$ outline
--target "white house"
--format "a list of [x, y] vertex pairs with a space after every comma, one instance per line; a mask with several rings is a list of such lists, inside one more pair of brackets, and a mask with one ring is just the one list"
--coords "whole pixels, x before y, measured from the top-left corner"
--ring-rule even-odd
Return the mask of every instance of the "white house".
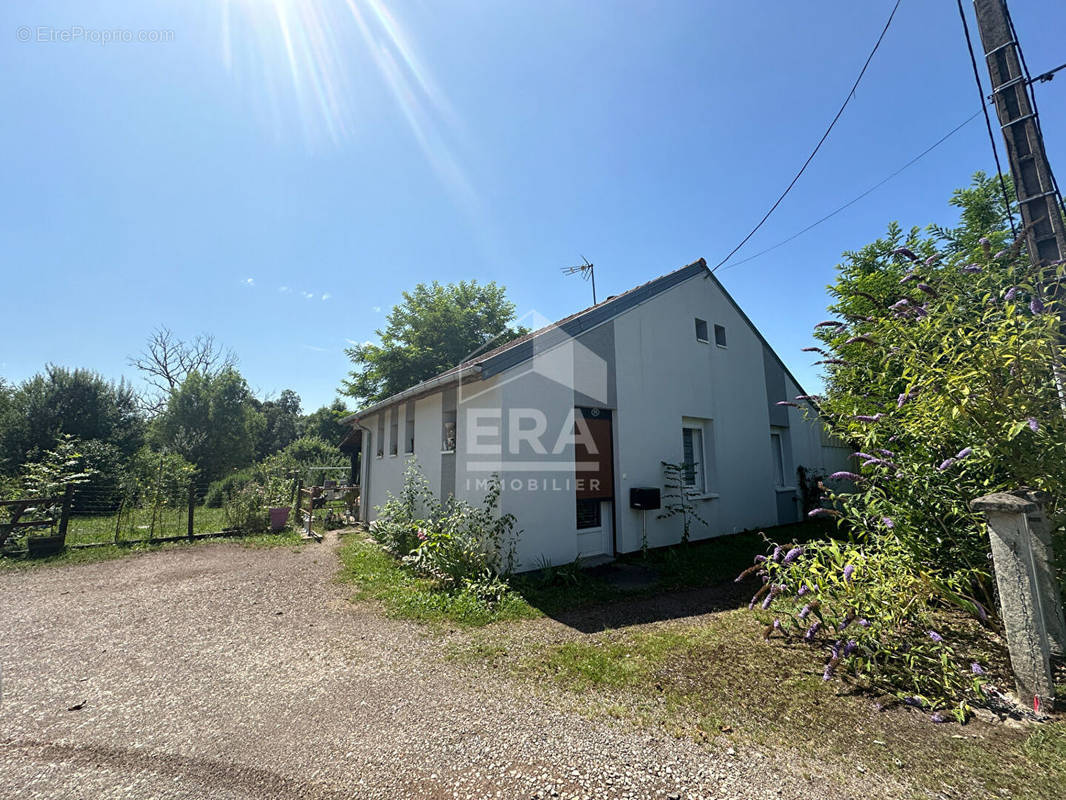
[[807, 419], [799, 408], [777, 404], [806, 394], [702, 259], [481, 355], [475, 354], [459, 366], [348, 417], [361, 451], [362, 521], [370, 522], [389, 493], [398, 494], [407, 461], [414, 457], [442, 500], [451, 495], [479, 504], [494, 473], [502, 482], [501, 511], [515, 514], [522, 532], [518, 549], [519, 569], [639, 550], [644, 530], [650, 547], [679, 542], [682, 530], [680, 518], [660, 519], [661, 511], [631, 509], [631, 489], [665, 488], [663, 462], [688, 465], [683, 476], [696, 510], [708, 524], [692, 523], [691, 538], [698, 539], [798, 521], [802, 513], [796, 468], [825, 473], [847, 468], [848, 451], [828, 440], [815, 414]]

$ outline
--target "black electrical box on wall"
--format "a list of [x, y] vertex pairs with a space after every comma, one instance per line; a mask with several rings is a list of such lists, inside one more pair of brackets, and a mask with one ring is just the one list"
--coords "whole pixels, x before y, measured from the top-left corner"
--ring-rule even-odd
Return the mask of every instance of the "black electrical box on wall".
[[661, 508], [661, 490], [657, 487], [632, 487], [630, 490], [630, 507], [634, 509], [645, 510], [653, 510]]

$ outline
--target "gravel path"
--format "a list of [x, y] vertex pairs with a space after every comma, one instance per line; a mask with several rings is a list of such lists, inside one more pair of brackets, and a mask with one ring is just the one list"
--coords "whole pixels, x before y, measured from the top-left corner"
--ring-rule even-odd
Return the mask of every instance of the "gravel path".
[[[350, 603], [332, 578], [338, 566], [331, 542], [301, 548], [256, 549], [217, 543], [86, 565], [0, 574], [0, 663], [3, 667], [3, 696], [0, 708], [0, 798], [324, 798], [520, 798], [524, 797], [657, 798], [811, 797], [825, 788], [756, 753], [701, 746], [617, 722], [587, 719], [512, 682], [444, 658], [449, 638]], [[862, 787], [835, 787], [834, 796], [843, 797]]]

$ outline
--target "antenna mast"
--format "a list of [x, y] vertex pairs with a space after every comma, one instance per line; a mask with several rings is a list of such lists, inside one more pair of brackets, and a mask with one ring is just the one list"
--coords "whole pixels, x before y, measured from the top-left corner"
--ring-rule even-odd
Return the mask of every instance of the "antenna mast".
[[564, 268], [562, 268], [562, 272], [566, 275], [580, 274], [584, 280], [591, 280], [593, 299], [593, 305], [597, 305], [594, 269], [594, 264], [591, 263], [582, 255], [583, 264]]

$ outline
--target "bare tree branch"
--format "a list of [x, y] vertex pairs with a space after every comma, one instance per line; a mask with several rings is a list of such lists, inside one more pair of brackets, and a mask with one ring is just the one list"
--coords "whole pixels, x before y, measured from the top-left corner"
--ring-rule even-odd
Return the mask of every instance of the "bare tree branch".
[[141, 372], [144, 380], [152, 389], [147, 396], [142, 397], [142, 403], [149, 413], [158, 413], [190, 374], [197, 372], [206, 377], [213, 377], [237, 364], [237, 358], [235, 353], [218, 345], [212, 335], [202, 334], [187, 342], [176, 337], [168, 327], [160, 326], [151, 335], [144, 350], [138, 355], [129, 359], [129, 364]]

